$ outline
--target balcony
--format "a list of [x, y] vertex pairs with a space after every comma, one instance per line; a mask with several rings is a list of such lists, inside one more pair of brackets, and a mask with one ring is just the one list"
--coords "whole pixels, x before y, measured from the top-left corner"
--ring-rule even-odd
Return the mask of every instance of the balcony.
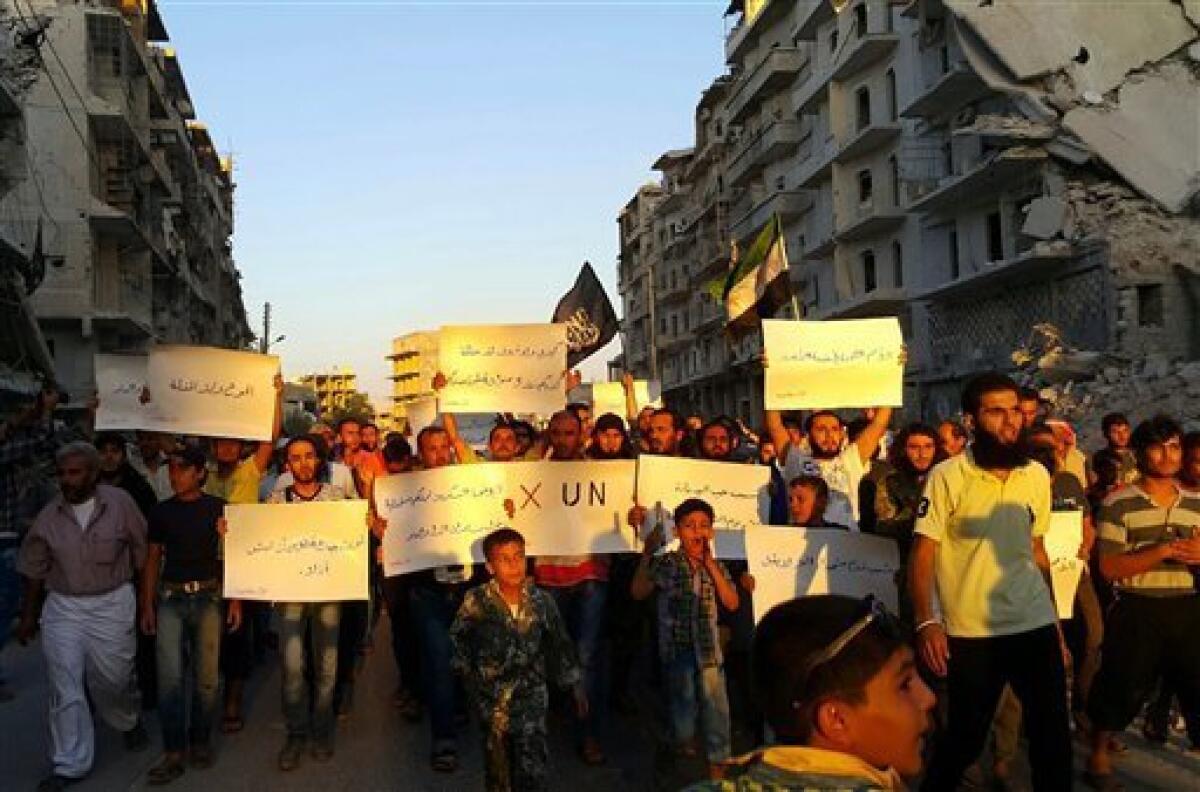
[[740, 186], [761, 172], [764, 167], [795, 151], [799, 145], [802, 137], [800, 122], [793, 120], [777, 120], [743, 146], [727, 169], [728, 184], [732, 186]]
[[837, 242], [851, 242], [875, 236], [893, 230], [903, 224], [906, 216], [903, 210], [892, 205], [890, 201], [884, 201], [880, 196], [875, 199], [859, 204], [847, 211], [844, 217], [839, 217], [835, 234]]
[[814, 318], [818, 320], [837, 319], [848, 319], [887, 316], [894, 316], [903, 311], [907, 302], [905, 288], [887, 287], [874, 290], [817, 310]]
[[757, 39], [759, 33], [768, 28], [774, 22], [786, 14], [791, 9], [791, 4], [782, 0], [765, 0], [757, 15], [752, 18], [747, 19], [745, 14], [734, 29], [729, 33], [725, 43], [725, 52], [726, 62], [732, 64], [743, 54], [747, 46]]
[[805, 243], [801, 251], [802, 258], [812, 260], [821, 260], [831, 258], [836, 247], [836, 240], [832, 230], [832, 223], [826, 224], [822, 223], [822, 228], [815, 228], [817, 218], [810, 216], [811, 221], [808, 225], [805, 236]]
[[814, 146], [811, 155], [804, 165], [800, 181], [800, 187], [807, 189], [816, 189], [824, 182], [830, 179], [832, 175], [832, 165], [836, 150], [836, 144], [832, 136], [827, 136], [819, 144]]
[[843, 145], [839, 149], [834, 160], [839, 164], [844, 164], [868, 154], [874, 153], [900, 136], [902, 129], [901, 123], [893, 121], [885, 123], [869, 123], [862, 127]]
[[796, 48], [776, 48], [771, 50], [754, 68], [740, 80], [726, 106], [728, 124], [738, 124], [759, 107], [763, 99], [777, 92], [792, 81], [807, 61], [805, 53]]
[[846, 80], [867, 67], [881, 60], [891, 54], [897, 46], [899, 38], [898, 34], [888, 31], [879, 31], [858, 35], [839, 59], [832, 72], [832, 78], [840, 82]]
[[927, 118], [951, 112], [986, 95], [989, 89], [967, 64], [961, 63], [953, 65], [950, 70], [941, 74], [930, 83], [903, 108], [900, 115], [909, 119]]
[[656, 295], [656, 301], [664, 304], [675, 303], [687, 297], [691, 291], [689, 281], [684, 277], [678, 277], [671, 281], [669, 279], [666, 285], [661, 285]]
[[1040, 242], [1014, 258], [986, 263], [975, 272], [930, 288], [915, 296], [914, 299], [925, 301], [937, 301], [956, 300], [987, 293], [998, 294], [1006, 288], [1030, 277], [1047, 278], [1073, 263], [1084, 252], [1069, 242], [1059, 240], [1052, 242]]
[[811, 196], [801, 190], [779, 190], [766, 197], [735, 220], [731, 226], [731, 232], [734, 237], [744, 240], [764, 227], [773, 216], [778, 215], [781, 220], [793, 219], [808, 210], [812, 204]]
[[1001, 151], [961, 174], [944, 177], [938, 181], [938, 188], [912, 201], [908, 207], [910, 211], [922, 213], [935, 213], [994, 200], [1000, 191], [1025, 179], [1040, 178], [1040, 166], [1049, 157], [1043, 149], [1013, 148]]
[[835, 17], [833, 6], [829, 0], [817, 0], [809, 6], [807, 13], [800, 17], [790, 36], [795, 40], [815, 40], [818, 28]]
[[799, 84], [798, 88], [793, 93], [793, 107], [797, 115], [817, 115], [822, 103], [828, 101], [829, 94], [830, 74], [828, 70], [811, 73], [808, 79]]

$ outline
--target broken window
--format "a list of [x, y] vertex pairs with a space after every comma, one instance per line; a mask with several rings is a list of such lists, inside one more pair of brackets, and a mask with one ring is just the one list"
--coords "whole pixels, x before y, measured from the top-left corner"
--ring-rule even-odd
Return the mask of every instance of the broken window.
[[957, 280], [960, 275], [960, 264], [958, 244], [958, 234], [956, 230], [950, 230], [948, 237], [948, 242], [951, 280]]
[[1002, 228], [1001, 214], [997, 211], [987, 214], [987, 228], [988, 260], [993, 262], [1004, 260]]
[[864, 292], [869, 293], [874, 292], [877, 286], [875, 254], [869, 250], [861, 253], [860, 256], [862, 263], [864, 282]]
[[1138, 323], [1139, 327], [1164, 327], [1164, 301], [1162, 284], [1142, 284], [1137, 287]]
[[904, 285], [902, 245], [901, 241], [897, 239], [892, 241], [893, 267], [893, 286], [900, 289]]
[[896, 76], [894, 70], [889, 68], [885, 74], [886, 84], [886, 97], [888, 104], [889, 120], [893, 121], [897, 120], [898, 115], [896, 85]]
[[856, 130], [861, 131], [871, 124], [871, 118], [870, 93], [868, 87], [862, 86], [856, 92]]
[[872, 199], [872, 175], [870, 169], [863, 169], [857, 175], [859, 202], [860, 204], [869, 203]]

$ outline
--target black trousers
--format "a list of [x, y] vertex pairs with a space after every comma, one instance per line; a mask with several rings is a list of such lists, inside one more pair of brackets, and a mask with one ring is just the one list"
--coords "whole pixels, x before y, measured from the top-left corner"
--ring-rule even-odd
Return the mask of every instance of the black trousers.
[[923, 792], [955, 792], [965, 771], [981, 754], [1005, 684], [1010, 685], [1023, 706], [1034, 792], [1069, 792], [1073, 787], [1072, 746], [1069, 721], [1065, 670], [1054, 624], [1036, 630], [998, 637], [949, 639], [948, 720], [921, 788]]
[[391, 647], [399, 673], [400, 687], [419, 698], [423, 698], [420, 665], [420, 657], [417, 633], [412, 615], [409, 594], [410, 585], [409, 576], [382, 577], [382, 592], [391, 625]]
[[1155, 692], [1160, 681], [1178, 697], [1194, 741], [1200, 734], [1194, 723], [1200, 720], [1200, 595], [1153, 597], [1121, 594], [1110, 610], [1101, 656], [1101, 665], [1093, 685], [1089, 702], [1089, 714], [1095, 727], [1107, 731], [1123, 731]]

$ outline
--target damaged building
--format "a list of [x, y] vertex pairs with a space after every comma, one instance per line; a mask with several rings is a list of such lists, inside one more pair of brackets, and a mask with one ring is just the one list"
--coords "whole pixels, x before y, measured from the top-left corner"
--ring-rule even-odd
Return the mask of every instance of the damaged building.
[[[745, 242], [775, 215], [782, 219], [795, 292], [804, 315], [818, 320], [898, 315], [910, 346], [905, 403], [913, 417], [952, 414], [964, 376], [984, 368], [1013, 369], [1012, 355], [1038, 323], [1052, 324], [1071, 349], [1096, 351], [1119, 366], [1154, 353], [1172, 361], [1200, 358], [1200, 78], [1200, 3], [1151, 0], [1117, 5], [1099, 2], [1052, 4], [872, 0], [804, 2], [734, 0], [728, 12], [735, 20], [724, 47], [730, 70], [699, 103], [706, 119], [688, 156], [707, 151], [703, 174], [728, 208], [716, 240]], [[627, 337], [638, 341], [627, 366], [640, 376], [659, 377], [676, 406], [756, 419], [759, 406], [729, 388], [712, 390], [695, 364], [704, 352], [692, 301], [713, 277], [706, 246], [687, 247], [712, 193], [674, 153], [663, 160], [657, 202], [644, 213], [646, 187], [623, 214], [620, 278], [625, 296]], [[683, 295], [671, 279], [687, 281]], [[752, 382], [757, 370], [738, 372]], [[724, 350], [736, 362], [741, 349]], [[704, 138], [716, 132], [723, 146]]]
[[178, 59], [154, 0], [0, 0], [5, 37], [0, 55], [18, 120], [0, 142], [1, 168], [17, 164], [15, 184], [0, 196], [0, 235], [28, 260], [38, 259], [37, 278], [25, 279], [26, 301], [36, 318], [56, 379], [79, 409], [94, 389], [93, 355], [98, 352], [144, 351], [152, 343], [190, 343], [239, 348], [252, 340], [232, 251], [234, 182], [231, 161], [218, 155], [209, 130], [199, 121]]

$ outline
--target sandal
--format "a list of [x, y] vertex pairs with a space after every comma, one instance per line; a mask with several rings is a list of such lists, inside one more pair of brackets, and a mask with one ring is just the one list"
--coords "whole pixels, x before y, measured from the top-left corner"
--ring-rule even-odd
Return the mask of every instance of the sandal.
[[184, 774], [184, 765], [181, 758], [171, 757], [164, 759], [147, 772], [147, 784], [154, 786], [159, 786], [171, 783]]
[[457, 768], [457, 753], [455, 749], [451, 748], [446, 748], [434, 752], [431, 758], [431, 766], [434, 771], [444, 773], [454, 772]]
[[242, 731], [245, 725], [242, 717], [237, 715], [225, 715], [222, 720], [221, 725], [221, 732], [225, 734], [233, 734]]

